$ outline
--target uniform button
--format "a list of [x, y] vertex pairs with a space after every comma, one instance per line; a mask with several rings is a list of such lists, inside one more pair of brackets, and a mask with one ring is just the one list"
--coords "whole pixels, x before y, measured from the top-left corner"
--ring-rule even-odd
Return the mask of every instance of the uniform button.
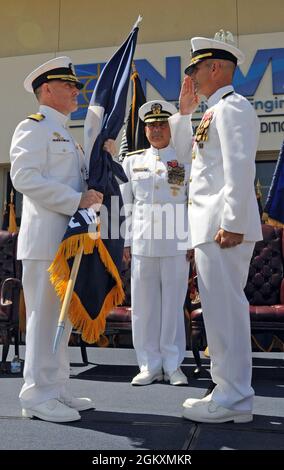
[[196, 156], [194, 155], [196, 154], [192, 155], [192, 160], [195, 160]]
[[189, 182], [192, 182], [192, 177], [190, 177], [189, 180]]
[[191, 198], [188, 202], [189, 205], [192, 205], [192, 201]]
[[160, 156], [156, 156], [156, 160], [159, 161], [161, 160], [161, 157]]

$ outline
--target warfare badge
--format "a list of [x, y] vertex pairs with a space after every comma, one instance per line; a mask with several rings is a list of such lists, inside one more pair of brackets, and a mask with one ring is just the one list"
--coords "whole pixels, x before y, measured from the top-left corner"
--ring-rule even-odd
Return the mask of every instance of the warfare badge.
[[69, 140], [64, 138], [61, 134], [57, 132], [53, 132], [53, 137], [52, 141], [55, 142], [69, 142]]

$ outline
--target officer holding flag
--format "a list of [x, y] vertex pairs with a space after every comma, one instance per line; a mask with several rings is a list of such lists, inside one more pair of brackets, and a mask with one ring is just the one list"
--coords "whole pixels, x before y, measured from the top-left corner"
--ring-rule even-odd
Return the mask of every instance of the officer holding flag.
[[52, 261], [70, 218], [78, 208], [86, 208], [102, 202], [102, 194], [94, 190], [85, 190], [86, 166], [81, 148], [73, 139], [67, 127], [68, 115], [78, 108], [77, 97], [83, 85], [76, 76], [70, 58], [65, 56], [53, 59], [41, 65], [25, 79], [24, 86], [27, 91], [35, 94], [39, 104], [39, 112], [31, 115], [17, 126], [11, 143], [11, 178], [16, 190], [23, 193], [23, 211], [18, 243], [18, 257], [23, 263], [23, 285], [27, 314], [26, 339], [26, 351], [24, 373], [24, 383], [20, 395], [23, 417], [37, 417], [46, 421], [63, 422], [80, 420], [79, 411], [94, 408], [94, 402], [88, 398], [74, 398], [68, 389], [69, 373], [68, 342], [72, 327], [69, 320], [57, 355], [53, 354], [52, 349], [60, 308], [60, 302], [50, 282], [48, 269]]

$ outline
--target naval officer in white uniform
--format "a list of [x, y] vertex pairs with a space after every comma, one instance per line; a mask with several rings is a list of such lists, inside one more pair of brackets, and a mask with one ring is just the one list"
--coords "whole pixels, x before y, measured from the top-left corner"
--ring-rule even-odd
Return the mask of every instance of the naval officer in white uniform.
[[[140, 372], [132, 381], [132, 385], [145, 385], [164, 379], [174, 385], [187, 384], [187, 378], [180, 368], [185, 354], [185, 333], [183, 307], [188, 284], [189, 264], [186, 258], [187, 244], [184, 240], [188, 233], [187, 212], [188, 184], [190, 167], [189, 163], [180, 163], [178, 154], [172, 146], [168, 118], [177, 111], [173, 105], [164, 101], [151, 101], [144, 104], [139, 110], [139, 116], [145, 123], [146, 135], [151, 145], [150, 149], [129, 153], [122, 164], [129, 182], [121, 186], [127, 219], [130, 223], [130, 232], [126, 236], [124, 255], [125, 259], [130, 259], [130, 250], [132, 255], [131, 266], [132, 323], [133, 341], [137, 356]], [[181, 158], [185, 159], [189, 146], [185, 139], [184, 143], [179, 141], [178, 146], [184, 154]], [[189, 123], [184, 121], [186, 128]]]
[[[191, 39], [193, 53], [190, 63], [184, 72], [189, 75], [185, 82], [193, 82], [196, 93], [206, 97], [208, 107], [195, 134], [192, 156], [192, 165], [189, 198], [189, 218], [191, 246], [195, 248], [195, 256], [198, 274], [198, 283], [211, 361], [211, 375], [216, 386], [211, 394], [202, 399], [189, 399], [184, 402], [183, 416], [188, 419], [203, 422], [247, 422], [252, 420], [253, 390], [251, 386], [252, 361], [251, 352], [249, 305], [243, 290], [246, 284], [251, 256], [256, 241], [262, 239], [261, 225], [254, 187], [255, 169], [255, 159], [259, 135], [259, 122], [252, 106], [244, 97], [236, 93], [232, 85], [232, 79], [237, 64], [241, 64], [244, 59], [244, 54], [231, 43], [222, 30], [214, 40], [200, 37]], [[177, 115], [173, 125], [179, 127]]]
[[49, 280], [48, 268], [53, 260], [70, 218], [79, 207], [87, 208], [96, 203], [101, 203], [102, 195], [93, 190], [85, 191], [86, 170], [83, 152], [73, 139], [67, 127], [68, 114], [78, 109], [77, 97], [83, 85], [76, 76], [69, 57], [58, 57], [43, 64], [31, 73], [24, 82], [25, 89], [29, 92], [34, 92], [40, 105], [38, 113], [30, 116], [19, 124], [14, 133], [11, 146], [11, 177], [16, 190], [23, 193], [23, 207], [21, 224], [18, 241], [18, 258], [23, 261], [23, 286], [27, 315], [26, 338], [26, 351], [24, 373], [24, 384], [20, 393], [23, 417], [35, 416], [44, 420], [58, 422], [72, 421], [80, 419], [79, 411], [95, 407], [91, 399], [73, 397], [68, 389], [69, 373], [68, 342], [71, 329], [70, 321], [66, 326], [59, 350], [53, 355], [52, 348], [60, 310], [59, 300]]

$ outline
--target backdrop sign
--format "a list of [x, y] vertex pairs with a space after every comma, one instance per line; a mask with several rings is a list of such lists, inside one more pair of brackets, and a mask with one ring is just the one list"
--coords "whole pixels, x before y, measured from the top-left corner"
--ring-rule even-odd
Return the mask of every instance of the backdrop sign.
[[[242, 36], [238, 37], [238, 45], [246, 54], [246, 61], [237, 69], [234, 80], [234, 84], [237, 91], [247, 97], [256, 110], [261, 122], [261, 136], [259, 144], [259, 151], [279, 150], [283, 141], [284, 122], [284, 32]], [[170, 42], [137, 45], [135, 56], [135, 62], [147, 100], [162, 99], [177, 103], [184, 69], [189, 61], [190, 41], [186, 40]], [[9, 149], [12, 135], [16, 124], [37, 109], [36, 99], [23, 90], [23, 80], [30, 71], [41, 63], [54, 57], [54, 53], [46, 54], [5, 58], [0, 59], [2, 81], [6, 84], [0, 91], [2, 104], [0, 112], [2, 125], [0, 129], [0, 163], [9, 163]], [[115, 47], [70, 51], [61, 51], [60, 56], [65, 54], [71, 57], [80, 78], [86, 85], [85, 90], [80, 94], [78, 111], [72, 114], [70, 124], [73, 128], [75, 137], [81, 144], [83, 140], [83, 123], [90, 98], [96, 82], [108, 58], [115, 51]], [[202, 102], [193, 118], [196, 126], [206, 108], [206, 102]]]

